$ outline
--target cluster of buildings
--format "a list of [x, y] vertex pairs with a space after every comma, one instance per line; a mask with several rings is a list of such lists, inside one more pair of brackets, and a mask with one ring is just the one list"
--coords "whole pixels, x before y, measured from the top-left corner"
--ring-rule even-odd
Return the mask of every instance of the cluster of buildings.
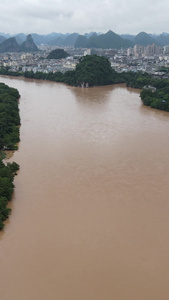
[[101, 55], [106, 56], [109, 60], [112, 67], [118, 72], [125, 72], [129, 71], [136, 72], [140, 71], [158, 75], [161, 76], [161, 73], [159, 73], [162, 67], [169, 67], [169, 46], [165, 46], [163, 47], [154, 44], [146, 46], [136, 45], [132, 48], [124, 49], [116, 50], [118, 49], [82, 49], [70, 47], [66, 47], [64, 50], [69, 53], [70, 56], [64, 59], [47, 59], [48, 54], [54, 49], [58, 47], [54, 47], [45, 45], [41, 46], [38, 52], [30, 53], [6, 53], [0, 54], [0, 67], [9, 67], [10, 70], [16, 72], [21, 71], [19, 72], [31, 71], [35, 73], [40, 72], [47, 73], [52, 72], [54, 73], [59, 71], [63, 73], [69, 70], [74, 70], [78, 62], [80, 57], [93, 54]]
[[54, 73], [59, 71], [64, 73], [65, 72], [69, 70], [74, 70], [78, 61], [78, 57], [70, 56], [65, 59], [48, 59], [46, 58], [49, 53], [49, 51], [38, 51], [40, 52], [28, 53], [6, 53], [0, 54], [0, 67], [9, 67], [10, 71], [16, 72], [20, 71], [21, 72], [30, 71], [35, 72], [33, 73], [40, 72], [47, 73], [52, 72]]
[[155, 44], [144, 46], [137, 44], [132, 48], [131, 47], [127, 49], [127, 55], [129, 56], [133, 56], [137, 58], [144, 57], [150, 57], [164, 55], [169, 55], [169, 46], [164, 46], [162, 47]]
[[161, 77], [162, 76], [161, 72], [158, 72], [164, 67], [169, 67], [169, 46], [163, 46], [165, 47], [158, 46], [155, 44], [151, 44], [153, 45], [144, 46], [140, 45], [136, 45], [132, 48], [128, 48], [127, 50], [122, 49], [115, 54], [113, 58], [110, 58], [111, 64], [114, 69], [118, 72], [130, 71], [135, 72], [141, 71], [144, 72], [150, 73], [157, 76]]
[[131, 48], [131, 47], [127, 49], [127, 55], [129, 56], [133, 56], [137, 58], [144, 57], [150, 57], [155, 55], [159, 55], [162, 54], [162, 47], [155, 44], [150, 45], [146, 46], [141, 45], [137, 44], [133, 47], [135, 48]]

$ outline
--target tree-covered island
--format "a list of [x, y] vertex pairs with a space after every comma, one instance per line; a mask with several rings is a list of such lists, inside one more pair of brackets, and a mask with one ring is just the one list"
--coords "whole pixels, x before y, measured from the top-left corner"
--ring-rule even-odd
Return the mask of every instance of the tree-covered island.
[[19, 166], [16, 162], [10, 163], [5, 164], [3, 160], [5, 157], [5, 152], [3, 151], [10, 150], [16, 150], [17, 148], [16, 143], [20, 142], [19, 141], [19, 129], [20, 121], [18, 103], [19, 93], [15, 88], [10, 88], [6, 85], [0, 82], [0, 230], [2, 230], [4, 226], [4, 222], [8, 217], [10, 210], [7, 206], [9, 200], [11, 200], [14, 189], [14, 176], [19, 168]]

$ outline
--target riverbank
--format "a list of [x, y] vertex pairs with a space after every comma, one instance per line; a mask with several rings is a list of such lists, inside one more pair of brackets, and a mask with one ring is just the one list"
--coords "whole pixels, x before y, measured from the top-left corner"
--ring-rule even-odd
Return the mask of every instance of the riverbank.
[[169, 112], [169, 79], [154, 79], [150, 74], [146, 73], [138, 72], [136, 73], [132, 72], [128, 72], [118, 73], [111, 69], [110, 71], [110, 66], [106, 60], [102, 62], [102, 63], [106, 70], [106, 74], [102, 73], [102, 67], [98, 64], [100, 69], [96, 70], [95, 67], [96, 62], [92, 59], [98, 59], [98, 56], [93, 56], [89, 62], [90, 57], [83, 59], [77, 66], [76, 71], [68, 71], [64, 73], [59, 72], [53, 73], [52, 72], [46, 73], [38, 72], [34, 73], [33, 71], [21, 73], [19, 71], [18, 73], [12, 72], [7, 68], [0, 69], [0, 74], [6, 76], [18, 77], [22, 78], [31, 79], [36, 79], [68, 84], [69, 85], [77, 87], [84, 87], [86, 88], [95, 86], [115, 84], [125, 83], [129, 87], [135, 88], [141, 90], [140, 95], [142, 101], [144, 105], [149, 106], [153, 108]]
[[4, 162], [5, 154], [7, 150], [17, 150], [17, 145], [16, 145], [19, 141], [19, 132], [20, 118], [19, 113], [18, 100], [20, 96], [17, 90], [6, 85], [0, 82], [0, 230], [4, 229], [4, 222], [8, 217], [10, 213], [10, 209], [7, 206], [9, 201], [11, 200], [14, 189], [14, 177], [19, 169], [19, 165], [14, 162], [12, 163], [8, 163]]

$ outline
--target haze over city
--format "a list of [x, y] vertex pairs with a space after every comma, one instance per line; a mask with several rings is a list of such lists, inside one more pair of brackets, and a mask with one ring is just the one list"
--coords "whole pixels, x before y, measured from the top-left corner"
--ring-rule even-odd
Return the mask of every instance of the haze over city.
[[52, 32], [57, 32], [68, 33], [77, 32], [83, 34], [86, 32], [94, 31], [99, 32], [106, 32], [110, 29], [119, 34], [125, 33], [136, 34], [141, 31], [145, 31], [148, 33], [158, 33], [167, 32], [169, 27], [168, 10], [169, 12], [169, 2], [166, 0], [159, 1], [155, 0], [140, 0], [136, 1], [132, 0], [120, 0], [122, 1], [114, 0], [74, 0], [70, 1], [66, 0], [18, 0], [14, 1], [10, 0], [2, 0], [0, 3], [0, 32], [15, 34], [22, 32], [25, 33], [35, 32], [41, 34], [46, 34]]

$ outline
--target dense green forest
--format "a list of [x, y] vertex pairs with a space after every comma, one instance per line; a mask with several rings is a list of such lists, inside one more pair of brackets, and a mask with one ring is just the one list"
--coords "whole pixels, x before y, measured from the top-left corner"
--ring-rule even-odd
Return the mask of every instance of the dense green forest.
[[2, 83], [0, 83], [0, 150], [13, 150], [17, 149], [16, 143], [20, 142], [19, 141], [19, 130], [20, 120], [18, 104], [19, 93], [16, 89], [12, 88], [10, 88], [6, 85]]
[[[141, 72], [128, 72], [118, 73], [112, 69], [110, 63], [108, 59], [104, 57], [95, 55], [88, 55], [81, 58], [74, 71], [68, 71], [64, 73], [58, 72], [55, 73], [51, 72], [47, 73], [39, 72], [35, 72], [37, 73], [27, 71], [23, 73], [15, 72], [11, 72], [8, 68], [4, 68], [0, 69], [0, 74], [14, 76], [23, 76], [27, 78], [41, 79], [46, 80], [65, 83], [74, 86], [85, 86], [87, 87], [105, 85], [119, 83], [125, 83], [129, 87], [143, 89], [140, 95], [142, 100], [144, 104], [154, 108], [162, 110], [169, 111], [169, 79], [154, 79], [150, 74]], [[153, 92], [151, 88], [144, 89], [145, 85], [147, 87], [151, 86], [157, 89]], [[165, 72], [169, 72], [167, 68], [165, 68]]]
[[89, 56], [85, 56], [81, 58], [79, 64], [77, 64], [76, 69], [75, 75], [76, 85], [80, 85], [84, 83], [88, 83], [90, 87], [91, 86], [106, 85], [113, 83], [113, 71], [111, 67], [110, 62], [104, 57], [95, 55], [91, 55]]
[[19, 168], [18, 164], [14, 162], [5, 164], [3, 161], [4, 157], [5, 157], [4, 150], [13, 150], [17, 149], [16, 143], [19, 142], [19, 127], [20, 121], [18, 103], [19, 93], [15, 88], [10, 88], [6, 85], [0, 82], [0, 152], [0, 210], [0, 230], [2, 230], [4, 226], [4, 222], [7, 218], [10, 212], [10, 210], [7, 206], [9, 200], [11, 200], [14, 188], [13, 179], [14, 181], [14, 176]]
[[154, 78], [150, 75], [146, 73], [134, 73], [130, 72], [132, 73], [126, 73], [125, 78], [126, 76], [126, 81], [127, 86], [142, 89], [140, 96], [144, 104], [144, 105], [149, 106], [152, 108], [163, 110], [168, 112], [169, 110], [169, 79], [156, 79]]
[[1, 231], [4, 227], [4, 221], [8, 218], [8, 214], [9, 216], [11, 210], [7, 207], [8, 201], [10, 201], [14, 190], [14, 182], [13, 184], [14, 179], [14, 175], [16, 175], [16, 171], [19, 169], [19, 165], [14, 162], [12, 163], [7, 163], [7, 165], [4, 164], [2, 160], [2, 156], [3, 157], [1, 154], [0, 161], [0, 229]]

